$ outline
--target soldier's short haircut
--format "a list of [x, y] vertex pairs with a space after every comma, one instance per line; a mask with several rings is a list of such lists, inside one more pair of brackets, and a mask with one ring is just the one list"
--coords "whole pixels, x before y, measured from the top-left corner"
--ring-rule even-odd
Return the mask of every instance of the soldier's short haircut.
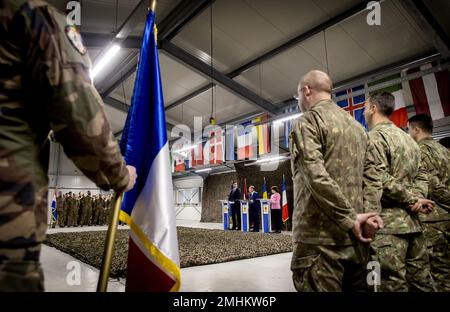
[[419, 114], [409, 118], [408, 123], [409, 121], [410, 126], [417, 127], [424, 131], [424, 132], [432, 134], [433, 130], [433, 121], [431, 117], [425, 114]]
[[395, 99], [393, 95], [389, 92], [383, 91], [377, 91], [375, 92], [369, 96], [369, 102], [372, 104], [376, 105], [379, 111], [385, 116], [390, 117], [394, 111], [395, 107]]
[[440, 145], [441, 144], [445, 147], [449, 149], [450, 149], [450, 137], [445, 137], [439, 140]]

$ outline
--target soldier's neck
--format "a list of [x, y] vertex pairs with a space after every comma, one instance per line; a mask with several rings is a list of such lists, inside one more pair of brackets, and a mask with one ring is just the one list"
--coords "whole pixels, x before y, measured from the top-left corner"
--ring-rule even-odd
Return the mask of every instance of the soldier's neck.
[[381, 123], [390, 122], [390, 119], [388, 117], [381, 115], [375, 114], [372, 118], [372, 128]]
[[419, 143], [420, 142], [427, 139], [431, 139], [432, 137], [432, 135], [428, 133], [422, 133], [418, 134], [417, 142]]

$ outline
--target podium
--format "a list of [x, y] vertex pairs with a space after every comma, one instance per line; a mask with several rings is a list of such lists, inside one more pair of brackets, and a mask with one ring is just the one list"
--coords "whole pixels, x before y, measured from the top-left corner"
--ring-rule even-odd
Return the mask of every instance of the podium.
[[229, 223], [229, 218], [231, 214], [231, 206], [230, 204], [234, 202], [230, 202], [227, 200], [220, 200], [221, 204], [222, 213], [223, 221], [223, 227], [224, 231], [225, 231], [229, 230], [230, 222]]
[[249, 232], [250, 225], [249, 224], [249, 204], [247, 200], [240, 200], [241, 206], [241, 228], [242, 232]]
[[270, 201], [267, 199], [259, 199], [259, 200], [261, 204], [261, 211], [262, 231], [265, 233], [270, 233], [271, 231], [271, 222], [270, 205]]

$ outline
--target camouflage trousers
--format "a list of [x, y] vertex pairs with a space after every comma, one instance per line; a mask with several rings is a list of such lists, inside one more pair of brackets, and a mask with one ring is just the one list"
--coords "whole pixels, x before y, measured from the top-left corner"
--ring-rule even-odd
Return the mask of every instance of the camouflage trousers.
[[440, 292], [450, 292], [450, 221], [439, 221], [435, 222], [423, 222], [424, 236], [427, 243], [430, 261], [431, 273], [436, 290]]
[[81, 211], [81, 216], [79, 224], [82, 226], [87, 225], [91, 225], [92, 211], [92, 209], [90, 208], [85, 208], [83, 207]]
[[66, 225], [66, 215], [65, 211], [61, 209], [60, 211], [57, 211], [57, 222], [60, 227], [65, 227]]
[[379, 261], [381, 272], [380, 270], [381, 283], [378, 289], [383, 292], [395, 292], [422, 291], [426, 292], [433, 291], [431, 276], [430, 271], [430, 266], [425, 239], [422, 233], [396, 234], [382, 234], [378, 233], [371, 245], [371, 261]]
[[366, 279], [367, 273], [366, 265], [368, 260], [369, 248], [358, 243], [348, 246], [334, 246], [318, 245], [299, 243], [294, 243], [294, 248], [291, 269], [293, 273], [293, 280], [295, 288], [300, 292], [329, 292], [352, 291], [368, 291]]
[[19, 291], [24, 292], [31, 292], [44, 291], [44, 280], [42, 268], [39, 262], [19, 260], [6, 260], [0, 262], [0, 292], [15, 292]]

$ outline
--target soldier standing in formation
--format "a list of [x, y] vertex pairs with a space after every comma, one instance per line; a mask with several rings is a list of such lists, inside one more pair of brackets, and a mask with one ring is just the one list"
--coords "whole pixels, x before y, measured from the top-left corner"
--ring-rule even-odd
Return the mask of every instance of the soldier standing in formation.
[[64, 198], [61, 191], [60, 192], [59, 190], [58, 195], [56, 198], [57, 217], [57, 223], [60, 227], [64, 226], [62, 224], [63, 216], [63, 212]]
[[60, 227], [68, 226], [73, 227], [77, 226], [98, 225], [105, 225], [109, 224], [109, 219], [113, 204], [113, 195], [91, 195], [89, 190], [85, 196], [81, 191], [78, 195], [76, 195], [70, 191], [63, 196], [60, 191], [57, 200], [57, 221]]
[[427, 173], [429, 183], [428, 192], [428, 198], [435, 202], [435, 206], [432, 212], [426, 215], [420, 213], [420, 219], [422, 223], [426, 243], [430, 259], [431, 274], [437, 291], [450, 292], [450, 151], [436, 141], [432, 139], [433, 125], [432, 117], [421, 114], [410, 118], [408, 124], [409, 134], [419, 145], [421, 153], [421, 159]]
[[44, 291], [40, 254], [41, 246], [46, 234], [48, 206], [47, 200], [48, 188], [49, 139], [50, 133], [62, 145], [66, 154], [83, 173], [102, 189], [123, 192], [130, 190], [134, 185], [136, 177], [135, 167], [127, 167], [114, 138], [104, 110], [104, 105], [90, 78], [91, 63], [77, 28], [67, 24], [67, 16], [44, 1], [18, 0], [2, 0], [0, 7], [0, 62], [2, 66], [0, 73], [0, 160], [0, 196], [2, 200], [0, 206], [0, 255], [0, 291]]
[[398, 127], [389, 119], [395, 108], [395, 100], [393, 95], [387, 92], [377, 92], [370, 96], [365, 106], [364, 116], [370, 130], [369, 135], [370, 140], [374, 146], [373, 154], [380, 164], [380, 186], [376, 191], [381, 201], [381, 208], [379, 212], [384, 222], [384, 228], [379, 231], [371, 245], [372, 260], [381, 263], [381, 291], [432, 291], [429, 262], [425, 240], [423, 235], [418, 213], [428, 213], [432, 207], [432, 203], [425, 199], [427, 195], [427, 177], [421, 162], [420, 148], [408, 134]]
[[376, 213], [363, 214], [363, 174], [368, 177], [368, 182], [376, 181], [375, 164], [366, 157], [370, 148], [368, 137], [363, 128], [353, 117], [331, 100], [332, 83], [327, 74], [320, 71], [311, 71], [302, 78], [298, 86], [298, 102], [303, 115], [294, 123], [290, 139], [291, 167], [293, 176], [294, 190], [293, 238], [294, 246], [291, 268], [295, 287], [299, 291], [323, 291], [366, 290], [366, 265], [370, 250], [361, 243], [371, 241], [362, 234], [362, 226], [367, 223], [375, 229], [382, 226], [382, 222]]

